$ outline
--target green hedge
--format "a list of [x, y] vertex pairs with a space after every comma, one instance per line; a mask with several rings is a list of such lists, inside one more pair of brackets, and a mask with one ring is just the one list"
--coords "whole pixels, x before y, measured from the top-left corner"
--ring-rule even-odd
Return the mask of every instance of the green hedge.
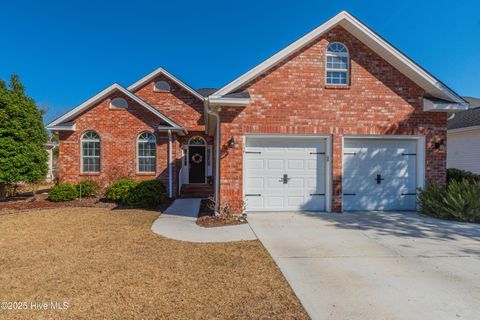
[[125, 203], [126, 199], [130, 192], [138, 183], [138, 182], [132, 179], [121, 179], [110, 184], [106, 189], [105, 198], [111, 201]]
[[480, 222], [480, 182], [472, 182], [466, 178], [460, 181], [452, 179], [446, 187], [434, 183], [428, 184], [424, 190], [419, 189], [418, 198], [421, 212], [427, 215], [444, 219], [472, 222]]
[[70, 201], [76, 199], [78, 196], [77, 188], [74, 184], [62, 183], [64, 184], [59, 184], [55, 186], [49, 191], [48, 196], [48, 200], [54, 202]]
[[475, 174], [469, 171], [462, 170], [460, 169], [451, 168], [447, 169], [447, 183], [449, 183], [452, 181], [461, 181], [465, 179], [466, 179], [471, 183], [479, 182], [480, 180], [480, 175]]
[[107, 187], [105, 195], [106, 199], [116, 202], [119, 202], [127, 205], [141, 207], [151, 207], [159, 205], [164, 201], [166, 194], [164, 185], [159, 180], [148, 180], [139, 182], [131, 179], [123, 179], [114, 182]]
[[79, 196], [84, 197], [93, 197], [98, 196], [98, 195], [100, 191], [100, 187], [99, 183], [93, 180], [88, 179], [81, 182], [77, 185], [77, 189]]

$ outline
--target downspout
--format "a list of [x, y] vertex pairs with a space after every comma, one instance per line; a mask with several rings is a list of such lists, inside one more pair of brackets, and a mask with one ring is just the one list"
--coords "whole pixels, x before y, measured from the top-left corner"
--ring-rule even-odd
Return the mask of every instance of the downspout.
[[169, 192], [169, 198], [171, 198], [173, 197], [172, 193], [172, 134], [171, 130], [168, 130], [168, 165], [169, 179], [168, 184], [169, 182], [169, 188], [168, 186]]
[[215, 205], [214, 209], [215, 213], [218, 213], [219, 203], [219, 197], [220, 175], [220, 118], [218, 112], [220, 110], [210, 110], [209, 105], [208, 98], [204, 100], [204, 107], [207, 114], [216, 117], [216, 127], [215, 150], [215, 160], [216, 158], [215, 165], [215, 188], [214, 195]]

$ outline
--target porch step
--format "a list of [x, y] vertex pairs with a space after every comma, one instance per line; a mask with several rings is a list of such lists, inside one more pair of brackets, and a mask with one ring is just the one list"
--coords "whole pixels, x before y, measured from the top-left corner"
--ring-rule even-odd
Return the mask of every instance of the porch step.
[[182, 185], [180, 197], [183, 198], [207, 198], [213, 195], [214, 194], [214, 190], [213, 186], [205, 184], [186, 184]]

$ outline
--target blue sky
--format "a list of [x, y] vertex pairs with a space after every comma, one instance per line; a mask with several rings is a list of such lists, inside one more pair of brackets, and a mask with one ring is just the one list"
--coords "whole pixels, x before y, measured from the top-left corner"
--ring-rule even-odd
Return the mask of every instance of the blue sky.
[[3, 32], [0, 53], [0, 78], [5, 79], [12, 73], [19, 74], [29, 93], [40, 105], [48, 110], [45, 121], [49, 121], [82, 102], [114, 82], [127, 86], [161, 65], [195, 88], [202, 87], [221, 87], [342, 10], [349, 11], [461, 95], [480, 97], [480, 1], [420, 0], [384, 1], [379, 0], [309, 1], [250, 0], [234, 1], [143, 1], [110, 1], [10, 1], [3, 3], [0, 13], [0, 27]]

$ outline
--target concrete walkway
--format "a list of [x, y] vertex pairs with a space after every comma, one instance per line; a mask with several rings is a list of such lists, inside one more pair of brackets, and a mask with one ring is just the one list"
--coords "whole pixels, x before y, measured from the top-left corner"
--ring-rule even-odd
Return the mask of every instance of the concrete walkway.
[[184, 241], [201, 243], [220, 242], [228, 242], [246, 240], [254, 240], [257, 238], [248, 224], [244, 224], [231, 226], [208, 228], [201, 227], [196, 224], [196, 220], [198, 215], [201, 199], [176, 199], [172, 205], [154, 222], [151, 229], [155, 233], [171, 239]]
[[261, 213], [249, 214], [248, 221], [255, 233], [274, 259], [312, 319], [347, 319], [364, 320], [385, 319], [393, 320], [437, 319], [479, 319], [480, 283], [480, 225], [434, 219], [414, 213], [386, 212], [359, 212], [339, 214], [319, 213]]

